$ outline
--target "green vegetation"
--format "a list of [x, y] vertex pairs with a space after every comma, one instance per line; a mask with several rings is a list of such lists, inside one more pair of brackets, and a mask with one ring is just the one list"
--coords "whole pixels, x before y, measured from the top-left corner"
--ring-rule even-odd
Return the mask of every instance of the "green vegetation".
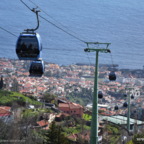
[[140, 133], [142, 134], [138, 134], [134, 135], [131, 141], [127, 142], [127, 144], [143, 144], [144, 142], [144, 133]]
[[79, 124], [74, 127], [63, 127], [62, 130], [64, 135], [67, 136], [74, 134], [77, 134], [85, 130], [90, 130], [90, 127], [82, 124]]
[[119, 128], [113, 125], [110, 125], [110, 124], [106, 126], [106, 128], [111, 134], [116, 135], [121, 134], [119, 132]]
[[79, 117], [70, 117], [69, 119], [65, 119], [64, 123], [60, 125], [62, 125], [62, 130], [64, 135], [67, 136], [74, 134], [76, 134], [80, 133], [84, 131], [90, 130], [90, 126], [88, 126], [86, 125], [86, 121], [83, 119]]
[[108, 132], [108, 134], [105, 138], [104, 141], [108, 142], [110, 144], [117, 144], [118, 140], [119, 140], [121, 131], [120, 130], [118, 126], [112, 124], [108, 124], [107, 126], [106, 124], [105, 130], [103, 130]]
[[86, 121], [90, 121], [92, 118], [92, 116], [87, 114], [83, 114], [82, 118]]
[[[85, 101], [85, 99], [79, 98], [80, 97], [75, 97], [71, 95], [72, 96], [68, 95], [66, 98], [70, 101], [76, 103], [77, 103], [84, 106], [85, 105], [86, 105], [84, 101]], [[86, 100], [86, 101], [87, 101], [88, 100]]]
[[64, 127], [63, 129], [64, 133], [63, 131], [64, 135], [69, 136], [67, 135], [75, 134], [81, 132], [81, 130], [80, 125], [76, 127]]
[[59, 126], [55, 125], [55, 122], [52, 122], [52, 123], [49, 130], [44, 133], [43, 132], [44, 142], [42, 143], [47, 144], [70, 144], [68, 140], [64, 135], [62, 132], [62, 130], [61, 126]]
[[[67, 99], [73, 102], [78, 103], [84, 106], [91, 102], [93, 93], [92, 90], [93, 89], [83, 88], [81, 86], [81, 89], [80, 87], [81, 91], [77, 91], [76, 89], [70, 93], [66, 96]], [[68, 89], [68, 88], [71, 89], [69, 87], [65, 88]], [[71, 86], [74, 87], [76, 86]]]
[[110, 139], [110, 144], [116, 144], [118, 140], [120, 137], [121, 136], [111, 136]]
[[57, 107], [57, 99], [56, 101], [57, 96], [53, 94], [49, 93], [45, 93], [43, 96], [43, 101], [44, 99], [46, 103], [48, 103], [55, 104]]
[[48, 109], [26, 109], [24, 110], [23, 111], [22, 116], [26, 118], [27, 117], [32, 117], [37, 116], [42, 113], [49, 113], [52, 111]]
[[15, 102], [16, 102], [20, 105], [24, 106], [26, 103], [26, 102], [33, 105], [41, 105], [41, 103], [28, 97], [27, 97], [20, 93], [16, 92], [12, 92], [8, 91], [0, 90], [0, 105], [3, 105], [12, 106], [12, 103]]

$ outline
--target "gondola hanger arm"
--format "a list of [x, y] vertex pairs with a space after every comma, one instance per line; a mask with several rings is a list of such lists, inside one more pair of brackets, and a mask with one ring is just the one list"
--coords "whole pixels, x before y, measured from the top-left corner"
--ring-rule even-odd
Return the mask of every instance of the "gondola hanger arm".
[[39, 17], [38, 12], [39, 14], [40, 10], [36, 10], [37, 8], [37, 7], [32, 9], [24, 2], [22, 1], [24, 0], [20, 0], [28, 9], [36, 14], [37, 21], [37, 25], [36, 28], [32, 29], [26, 29], [23, 31], [29, 32], [30, 31], [34, 32], [35, 31], [39, 28]]

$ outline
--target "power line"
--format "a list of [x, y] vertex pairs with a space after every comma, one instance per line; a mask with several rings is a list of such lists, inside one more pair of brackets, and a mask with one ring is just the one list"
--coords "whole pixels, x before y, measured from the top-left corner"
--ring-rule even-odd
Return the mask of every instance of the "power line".
[[78, 34], [68, 28], [66, 27], [61, 23], [57, 20], [51, 16], [45, 11], [35, 3], [31, 0], [29, 0], [30, 2], [38, 8], [44, 13], [56, 22], [66, 29], [76, 34], [76, 35]]
[[[45, 18], [41, 16], [41, 18], [42, 18], [56, 27], [60, 29], [66, 33], [70, 35], [75, 37], [77, 39], [85, 43], [85, 41], [84, 41], [81, 39], [80, 39], [77, 37], [73, 35], [59, 27], [55, 24], [49, 21]], [[60, 50], [69, 51], [74, 51], [71, 49], [72, 50], [62, 49], [54, 49], [50, 48], [52, 49], [48, 48], [44, 48], [42, 49], [47, 49], [52, 51], [52, 50], [56, 51], [55, 50], [59, 51], [58, 50], [62, 51]], [[119, 54], [113, 54], [116, 56], [120, 56], [129, 54], [127, 55], [133, 55], [133, 53], [117, 53]], [[16, 37], [18, 37], [16, 35], [9, 31], [1, 27], [0, 26], [1, 29]], [[144, 56], [141, 54], [134, 54], [138, 56]], [[132, 64], [136, 66], [138, 63], [134, 64], [134, 63]], [[121, 64], [123, 65], [130, 66], [126, 64], [125, 64]], [[31, 10], [27, 5], [24, 5], [28, 7], [26, 8], [29, 8]], [[80, 57], [84, 57], [82, 56], [77, 56]], [[107, 57], [104, 58], [107, 59]], [[89, 60], [90, 62], [90, 59]]]
[[55, 24], [43, 17], [44, 16], [39, 15], [40, 17], [52, 25], [61, 30], [67, 34], [82, 42], [85, 43], [87, 43], [85, 41], [79, 38], [65, 30]]
[[22, 1], [24, 0], [20, 0], [31, 12], [32, 10], [27, 4]]
[[[83, 57], [85, 60], [85, 57], [81, 55], [77, 55], [77, 56], [74, 54], [69, 54], [71, 53], [63, 54], [65, 53], [61, 54], [57, 53], [57, 55], [62, 56], [70, 56], [75, 58], [76, 57], [81, 58], [81, 61]], [[62, 49], [48, 48], [42, 48], [44, 49], [52, 51], [54, 51], [55, 54], [55, 49], [57, 51], [61, 51], [74, 52], [74, 50]], [[120, 60], [122, 61], [117, 64], [121, 67], [122, 66], [131, 66], [129, 65], [130, 63], [129, 61], [129, 64], [125, 63], [122, 62], [125, 62], [129, 59], [125, 60]], [[89, 62], [88, 63], [93, 64], [96, 62], [90, 59], [95, 59], [95, 54], [94, 56], [90, 56], [90, 53], [89, 56], [87, 56]], [[141, 63], [139, 62], [135, 62], [131, 64], [133, 65], [132, 66], [136, 68], [137, 67], [139, 66], [137, 65], [142, 65], [143, 66], [144, 65], [142, 61]], [[109, 58], [108, 57], [104, 57], [103, 61], [104, 60], [107, 64], [109, 60]], [[118, 55], [121, 56], [123, 55]], [[102, 63], [104, 62], [99, 62]], [[77, 52], [76, 54], [78, 54]], [[109, 63], [111, 63], [110, 61]]]
[[[40, 17], [46, 21], [47, 22], [59, 29], [66, 33], [67, 34], [82, 42], [85, 43], [87, 43], [85, 41], [72, 34], [60, 27], [50, 21], [43, 17], [44, 16], [39, 15], [39, 17]], [[33, 9], [30, 8], [27, 4], [22, 1], [24, 0], [20, 0], [30, 11], [34, 12]], [[31, 0], [30, 2], [32, 2], [34, 4]]]
[[19, 37], [17, 36], [11, 32], [7, 30], [4, 28], [0, 27], [0, 29], [1, 29], [10, 34], [16, 37]]

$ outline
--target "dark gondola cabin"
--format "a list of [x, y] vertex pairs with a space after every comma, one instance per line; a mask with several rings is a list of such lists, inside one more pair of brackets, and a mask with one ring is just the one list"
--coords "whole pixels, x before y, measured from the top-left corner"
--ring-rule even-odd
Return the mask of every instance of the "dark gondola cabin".
[[128, 105], [128, 103], [126, 101], [123, 105], [123, 107], [127, 107]]
[[125, 99], [127, 96], [127, 94], [124, 94]]
[[114, 107], [114, 110], [118, 110], [119, 109], [117, 105]]
[[134, 99], [134, 95], [131, 95], [131, 99]]
[[37, 33], [21, 33], [17, 41], [16, 48], [16, 53], [19, 59], [22, 60], [36, 60], [41, 57], [42, 45], [40, 35]]
[[98, 93], [98, 98], [101, 99], [103, 98], [103, 94], [100, 90]]
[[38, 60], [36, 61], [32, 61], [30, 67], [29, 71], [30, 75], [28, 76], [37, 77], [41, 77], [44, 73], [44, 68], [45, 70], [44, 66], [44, 62], [42, 60]]
[[111, 81], [115, 81], [116, 80], [116, 76], [115, 72], [110, 72], [109, 75], [109, 80]]

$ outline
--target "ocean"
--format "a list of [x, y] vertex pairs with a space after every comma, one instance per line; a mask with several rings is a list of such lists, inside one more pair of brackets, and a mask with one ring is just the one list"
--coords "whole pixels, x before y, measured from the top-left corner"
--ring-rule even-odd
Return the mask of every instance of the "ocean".
[[[22, 0], [31, 8], [36, 8], [36, 4], [39, 7], [36, 9], [41, 9], [40, 15], [47, 20], [40, 18], [40, 26], [37, 32], [41, 35], [43, 46], [43, 50], [42, 57], [44, 61], [55, 63], [61, 65], [67, 65], [79, 63], [95, 64], [95, 52], [86, 53], [84, 50], [87, 46], [84, 42], [102, 42], [112, 43], [109, 47], [111, 54], [105, 53], [99, 53], [99, 63], [104, 64], [118, 64], [120, 68], [138, 69], [142, 69], [144, 64], [143, 60], [144, 54], [144, 1], [140, 0], [60, 0], [44, 0], [46, 1], [38, 0]], [[15, 52], [15, 47], [18, 35], [25, 29], [30, 28], [35, 28], [37, 24], [35, 14], [28, 9], [20, 0], [1, 0], [0, 3], [0, 57], [12, 58], [13, 59], [18, 59]], [[6, 29], [9, 33], [3, 30], [2, 28]], [[103, 45], [102, 48], [106, 48]], [[100, 46], [96, 46], [100, 48]]]

